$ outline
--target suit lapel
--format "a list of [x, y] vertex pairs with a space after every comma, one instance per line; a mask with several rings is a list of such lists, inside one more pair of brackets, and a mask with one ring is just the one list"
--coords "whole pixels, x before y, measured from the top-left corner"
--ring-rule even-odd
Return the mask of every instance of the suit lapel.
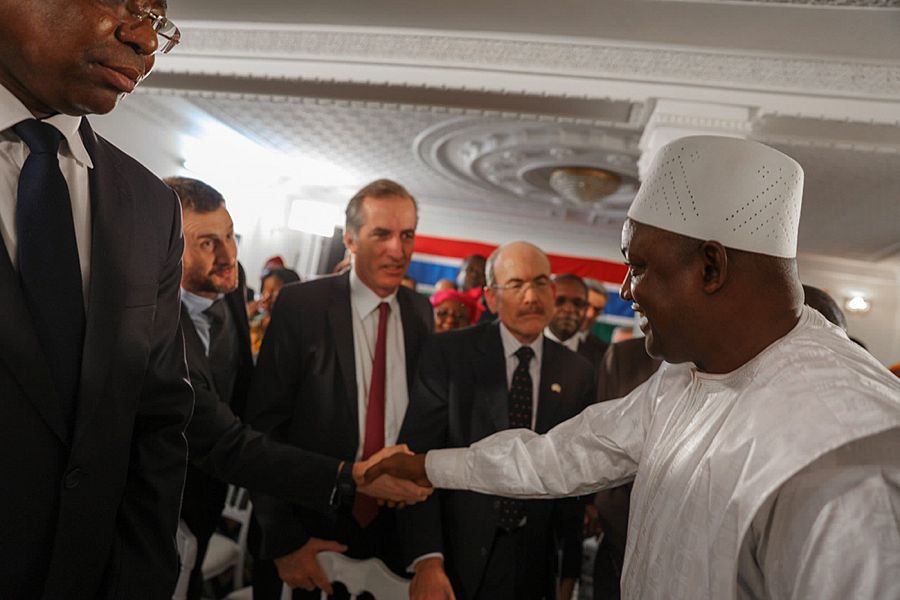
[[476, 361], [474, 367], [475, 373], [476, 387], [496, 432], [509, 428], [508, 387], [506, 376], [506, 363], [499, 328], [498, 321], [484, 327], [484, 332], [476, 344]]
[[91, 202], [91, 269], [85, 341], [82, 365], [78, 415], [76, 423], [76, 441], [88, 424], [102, 396], [111, 358], [111, 352], [117, 337], [124, 299], [127, 268], [130, 259], [134, 212], [134, 198], [127, 181], [122, 177], [120, 166], [114, 155], [98, 140], [87, 121], [83, 118], [80, 132], [86, 148], [94, 164], [89, 175], [89, 186]]
[[29, 398], [50, 428], [64, 443], [68, 443], [69, 437], [63, 418], [58, 395], [52, 383], [50, 371], [32, 324], [31, 316], [26, 305], [16, 273], [5, 247], [0, 242], [0, 304], [3, 308], [0, 312], [0, 359], [7, 367], [12, 376], [19, 382], [25, 394]]
[[345, 387], [346, 399], [349, 403], [350, 412], [355, 418], [352, 431], [357, 431], [359, 418], [354, 347], [352, 312], [350, 298], [349, 272], [335, 278], [335, 284], [338, 288], [333, 296], [328, 308], [328, 319], [332, 333], [339, 365]]
[[560, 414], [562, 395], [564, 391], [559, 375], [566, 370], [560, 363], [564, 356], [561, 352], [562, 348], [549, 340], [545, 337], [543, 343], [543, 354], [542, 358], [537, 417], [535, 421], [535, 431], [542, 433], [547, 431], [555, 424], [560, 422]]

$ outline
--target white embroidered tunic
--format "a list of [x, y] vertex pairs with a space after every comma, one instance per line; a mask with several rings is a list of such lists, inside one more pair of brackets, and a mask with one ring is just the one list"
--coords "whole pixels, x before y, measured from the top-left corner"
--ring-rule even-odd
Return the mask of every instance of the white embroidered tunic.
[[634, 480], [625, 563], [621, 580], [625, 599], [829, 598], [900, 598], [900, 536], [896, 515], [900, 514], [900, 381], [815, 311], [805, 307], [796, 328], [735, 371], [721, 376], [701, 373], [692, 364], [664, 364], [652, 378], [623, 399], [595, 405], [541, 437], [528, 430], [504, 430], [465, 449], [436, 450], [426, 456], [428, 478], [439, 487], [532, 498], [580, 495]]

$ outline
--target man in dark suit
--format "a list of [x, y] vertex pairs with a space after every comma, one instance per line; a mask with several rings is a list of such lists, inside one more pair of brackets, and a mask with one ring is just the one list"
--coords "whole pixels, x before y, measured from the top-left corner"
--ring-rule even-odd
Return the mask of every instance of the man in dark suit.
[[[408, 402], [408, 394], [421, 345], [432, 328], [432, 311], [427, 299], [399, 285], [411, 259], [417, 219], [416, 201], [401, 185], [381, 179], [361, 189], [348, 204], [345, 241], [354, 258], [349, 273], [282, 287], [260, 352], [248, 409], [249, 423], [273, 438], [347, 461], [367, 458], [381, 447], [395, 443]], [[285, 501], [257, 493], [254, 497], [256, 514], [263, 531], [262, 555], [274, 558], [280, 577], [291, 586], [305, 589], [313, 597], [323, 578], [315, 557], [319, 551], [346, 548], [349, 555], [362, 558], [377, 556], [397, 570], [403, 570], [397, 546], [393, 511], [359, 500], [326, 517]]]
[[589, 306], [588, 299], [588, 288], [583, 279], [573, 274], [560, 274], [553, 279], [556, 286], [555, 311], [552, 319], [544, 333], [548, 337], [585, 357], [589, 361], [596, 372], [600, 367], [607, 345], [587, 331], [585, 336], [579, 335], [580, 330]]
[[[434, 336], [423, 350], [415, 386], [400, 439], [418, 453], [436, 448], [467, 446], [502, 429], [526, 427], [541, 433], [577, 414], [594, 399], [594, 377], [589, 362], [542, 334], [553, 312], [554, 290], [548, 258], [538, 248], [523, 241], [500, 246], [488, 259], [485, 297], [500, 320]], [[465, 491], [440, 492], [422, 504], [408, 509], [399, 516], [406, 560], [415, 569], [410, 598], [445, 598], [522, 600], [556, 598], [557, 548], [563, 548], [562, 577], [567, 581], [561, 593], [569, 595], [580, 570], [582, 506], [578, 498], [559, 501], [514, 501]]]
[[83, 115], [108, 112], [151, 70], [157, 50], [165, 51], [174, 28], [165, 20], [165, 2], [152, 0], [134, 11], [131, 3], [1, 0], [0, 7], [0, 227], [5, 248], [0, 253], [0, 405], [0, 477], [6, 491], [0, 499], [0, 561], [4, 565], [0, 593], [3, 599], [164, 598], [170, 596], [178, 573], [175, 538], [187, 451], [183, 432], [193, 405], [178, 325], [182, 246], [180, 212], [176, 195], [139, 164], [93, 133]]
[[[181, 198], [185, 245], [182, 280], [181, 316], [190, 375], [196, 398], [195, 412], [186, 433], [190, 447], [191, 464], [188, 468], [181, 516], [197, 540], [196, 562], [188, 592], [188, 598], [200, 598], [202, 591], [202, 564], [209, 540], [218, 524], [229, 482], [297, 502], [320, 512], [328, 512], [336, 499], [340, 459], [304, 451], [293, 446], [269, 441], [261, 434], [241, 424], [253, 368], [245, 303], [245, 280], [239, 264], [233, 224], [223, 196], [212, 187], [198, 180], [181, 177], [171, 177], [164, 180]], [[360, 492], [411, 502], [411, 498], [397, 495], [406, 489], [406, 482], [382, 482], [378, 485], [360, 487]], [[355, 482], [349, 482], [344, 494], [353, 494]]]

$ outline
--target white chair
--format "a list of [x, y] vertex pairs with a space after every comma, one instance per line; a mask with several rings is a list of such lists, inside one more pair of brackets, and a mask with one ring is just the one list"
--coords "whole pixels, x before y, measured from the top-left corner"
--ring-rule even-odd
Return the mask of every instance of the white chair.
[[180, 570], [172, 600], [186, 600], [191, 573], [196, 562], [197, 546], [196, 538], [190, 530], [184, 521], [179, 519], [178, 527], [176, 531], [176, 543], [180, 564]]
[[232, 568], [233, 572], [233, 589], [240, 589], [243, 585], [244, 569], [246, 554], [246, 544], [252, 507], [247, 489], [229, 485], [224, 509], [222, 513], [223, 517], [239, 524], [237, 539], [233, 540], [227, 536], [215, 532], [209, 542], [202, 566], [202, 573], [204, 581], [214, 578]]
[[[409, 581], [395, 574], [387, 568], [383, 562], [375, 558], [362, 560], [350, 558], [339, 553], [327, 551], [318, 553], [317, 559], [330, 582], [342, 582], [350, 594], [351, 599], [356, 599], [362, 592], [367, 592], [373, 595], [376, 600], [400, 600], [409, 598]], [[292, 592], [290, 586], [284, 585], [281, 600], [291, 600]], [[323, 591], [321, 595], [322, 600], [327, 599], [327, 594]]]

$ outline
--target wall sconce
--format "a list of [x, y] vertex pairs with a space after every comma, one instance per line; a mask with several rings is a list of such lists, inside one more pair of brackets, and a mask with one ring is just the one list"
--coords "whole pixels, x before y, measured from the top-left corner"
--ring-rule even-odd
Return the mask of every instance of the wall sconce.
[[847, 312], [854, 314], [864, 314], [869, 312], [871, 308], [871, 302], [862, 294], [854, 294], [844, 301], [844, 307]]

